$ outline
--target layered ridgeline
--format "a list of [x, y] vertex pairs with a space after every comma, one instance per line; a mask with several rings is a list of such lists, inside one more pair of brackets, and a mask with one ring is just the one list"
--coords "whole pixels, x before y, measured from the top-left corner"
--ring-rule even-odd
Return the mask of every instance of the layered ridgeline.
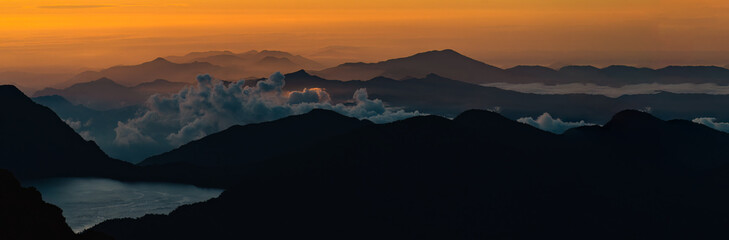
[[[371, 98], [382, 100], [387, 106], [398, 107], [410, 112], [416, 111], [449, 117], [455, 117], [460, 113], [469, 109], [492, 109], [511, 119], [530, 117], [535, 118], [545, 113], [568, 122], [580, 122], [604, 124], [611, 118], [611, 114], [626, 109], [643, 109], [662, 119], [677, 119], [716, 118], [720, 123], [729, 118], [729, 95], [697, 94], [685, 94], [665, 92], [650, 94], [627, 95], [615, 98], [598, 95], [580, 94], [548, 95], [522, 93], [491, 87], [486, 87], [454, 80], [431, 74], [423, 78], [414, 78], [399, 80], [380, 77], [365, 81], [347, 81], [329, 80], [308, 74], [305, 70], [285, 75], [284, 91], [303, 91], [304, 89], [321, 88], [325, 90], [333, 103], [351, 104], [352, 97], [358, 89], [365, 88]], [[59, 96], [34, 97], [34, 100], [52, 109], [87, 139], [94, 139], [109, 156], [132, 162], [139, 162], [148, 157], [171, 150], [173, 146], [150, 144], [137, 146], [133, 149], [113, 142], [117, 134], [118, 122], [126, 122], [147, 110], [142, 107], [137, 106], [101, 111], [93, 110], [83, 106], [71, 104]], [[246, 81], [245, 86], [256, 86], [257, 80]]]
[[697, 94], [687, 94], [664, 92], [649, 94], [626, 95], [615, 98], [600, 95], [578, 94], [547, 95], [523, 93], [491, 87], [486, 87], [460, 81], [429, 73], [424, 77], [399, 80], [382, 77], [378, 77], [365, 81], [344, 81], [330, 80], [308, 74], [305, 70], [286, 74], [286, 83], [284, 90], [292, 91], [307, 88], [323, 88], [329, 93], [333, 101], [347, 101], [358, 88], [366, 88], [372, 98], [380, 99], [392, 106], [401, 107], [409, 111], [418, 111], [443, 116], [454, 117], [460, 113], [469, 109], [495, 109], [512, 120], [527, 116], [536, 117], [546, 112], [569, 121], [584, 121], [601, 124], [607, 122], [613, 113], [626, 109], [650, 109], [651, 113], [665, 119], [693, 119], [698, 117], [709, 116], [721, 119], [729, 119], [729, 112], [724, 110], [729, 108], [729, 95]]
[[13, 86], [3, 84], [0, 88], [0, 108], [4, 113], [0, 117], [0, 168], [6, 168], [22, 179], [32, 178], [76, 176], [120, 177], [135, 168], [132, 164], [110, 158], [92, 141], [85, 140], [63, 121], [50, 109], [36, 103]]
[[78, 83], [64, 89], [47, 88], [33, 93], [33, 97], [52, 96], [56, 95], [61, 96], [75, 104], [80, 104], [92, 108], [102, 110], [107, 110], [143, 104], [152, 94], [170, 94], [179, 92], [188, 83], [175, 82], [159, 79], [149, 82], [144, 82], [132, 87], [128, 87], [117, 83], [111, 79], [105, 77], [88, 82]]
[[191, 83], [198, 74], [210, 74], [224, 80], [235, 81], [246, 78], [265, 77], [276, 71], [290, 72], [302, 69], [321, 69], [322, 65], [314, 61], [301, 56], [279, 51], [252, 51], [241, 53], [234, 53], [227, 51], [212, 51], [210, 52], [195, 52], [182, 56], [172, 56], [164, 58], [157, 58], [151, 61], [135, 65], [116, 66], [96, 71], [88, 71], [77, 74], [57, 87], [67, 87], [76, 83], [88, 82], [103, 78], [112, 79], [122, 85], [133, 86], [159, 79], [163, 79], [173, 82]]
[[407, 57], [392, 59], [375, 63], [347, 63], [334, 67], [315, 72], [316, 75], [329, 79], [346, 80], [366, 80], [381, 76], [397, 79], [417, 77], [423, 77], [431, 73], [457, 80], [477, 84], [505, 82], [503, 83], [541, 83], [548, 84], [589, 83], [608, 86], [620, 86], [643, 83], [660, 83], [664, 84], [687, 83], [713, 83], [721, 85], [729, 85], [729, 69], [713, 66], [670, 66], [659, 69], [642, 68], [618, 65], [601, 68], [590, 66], [566, 66], [557, 70], [541, 66], [519, 66], [507, 69], [501, 69], [473, 59], [449, 49], [448, 50], [424, 52]]
[[35, 188], [23, 188], [13, 174], [4, 169], [0, 169], [0, 213], [0, 239], [9, 240], [34, 239], [51, 239], [66, 240], [77, 239], [81, 240], [86, 239], [109, 239], [108, 236], [94, 232], [88, 231], [80, 235], [76, 235], [66, 223], [60, 208], [43, 201], [40, 193]]
[[[366, 124], [349, 132], [333, 136], [259, 161], [249, 162], [239, 176], [240, 184], [225, 191], [219, 198], [179, 208], [168, 215], [156, 215], [135, 219], [110, 220], [92, 228], [120, 239], [289, 238], [350, 239], [390, 238], [395, 239], [482, 239], [486, 238], [527, 239], [539, 238], [596, 239], [677, 237], [684, 238], [726, 238], [725, 217], [729, 212], [729, 195], [724, 190], [729, 182], [729, 152], [720, 150], [729, 143], [729, 135], [698, 124], [682, 120], [663, 121], [646, 113], [632, 110], [617, 113], [605, 126], [575, 128], [562, 135], [553, 134], [513, 121], [493, 112], [474, 110], [465, 112], [452, 120], [435, 116], [416, 117], [387, 124]], [[177, 158], [192, 164], [239, 164], [250, 150], [242, 143], [238, 152], [232, 151], [207, 160], [205, 153], [214, 152], [222, 140], [242, 139], [252, 131], [229, 130], [149, 160], [169, 163]], [[336, 114], [308, 113], [320, 116], [319, 121], [354, 122]], [[297, 118], [283, 125], [296, 125]]]

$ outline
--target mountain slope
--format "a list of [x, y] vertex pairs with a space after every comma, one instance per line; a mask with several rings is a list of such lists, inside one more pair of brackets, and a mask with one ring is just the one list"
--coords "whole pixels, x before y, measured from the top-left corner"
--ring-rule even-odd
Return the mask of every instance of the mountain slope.
[[[694, 153], [689, 160], [728, 165], [729, 152], [704, 151], [699, 145], [714, 146], [729, 144], [729, 135], [687, 122], [677, 124], [630, 111], [617, 114], [604, 129], [615, 132], [630, 132], [655, 125], [658, 130], [639, 131], [632, 135], [590, 135], [596, 128], [583, 128], [584, 134], [553, 135], [509, 120], [497, 114], [483, 111], [468, 111], [452, 120], [435, 116], [416, 117], [387, 124], [371, 125], [322, 141], [309, 148], [249, 165], [238, 186], [229, 189], [218, 198], [203, 203], [180, 207], [167, 216], [156, 215], [135, 219], [110, 220], [92, 228], [121, 239], [200, 238], [272, 238], [369, 239], [386, 237], [396, 239], [531, 239], [537, 238], [590, 239], [693, 237], [725, 238], [725, 217], [729, 210], [725, 203], [729, 198], [722, 184], [729, 178], [725, 175], [710, 175], [717, 165], [677, 172], [684, 163], [653, 154], [655, 150]], [[662, 145], [621, 149], [635, 142], [628, 141], [636, 136], [646, 139], [682, 135], [674, 145]]]
[[149, 158], [138, 164], [143, 166], [185, 162], [191, 164], [201, 166], [238, 166], [263, 160], [273, 155], [303, 149], [317, 142], [330, 137], [348, 132], [373, 123], [366, 120], [360, 120], [340, 115], [334, 112], [322, 110], [314, 110], [306, 114], [293, 116], [269, 122], [242, 126], [238, 125], [189, 143], [169, 152]]
[[135, 168], [130, 164], [109, 158], [94, 142], [85, 140], [48, 108], [37, 104], [23, 94], [16, 87], [9, 85], [1, 85], [0, 90], [0, 109], [4, 110], [0, 118], [0, 167], [8, 169], [21, 179], [50, 177], [73, 176], [97, 176], [112, 177]]
[[0, 230], [0, 238], [5, 239], [75, 239], [76, 237], [74, 233], [68, 225], [66, 225], [65, 220], [61, 213], [61, 209], [42, 200], [39, 192], [32, 188], [22, 188], [19, 182], [15, 179], [11, 173], [3, 169], [0, 169], [0, 205], [3, 214], [0, 215], [0, 223], [3, 227]]
[[0, 239], [60, 239], [108, 239], [108, 237], [95, 232], [88, 232], [77, 236], [66, 223], [60, 208], [43, 201], [39, 192], [33, 188], [23, 188], [12, 173], [4, 169], [0, 169], [0, 213], [0, 227]]

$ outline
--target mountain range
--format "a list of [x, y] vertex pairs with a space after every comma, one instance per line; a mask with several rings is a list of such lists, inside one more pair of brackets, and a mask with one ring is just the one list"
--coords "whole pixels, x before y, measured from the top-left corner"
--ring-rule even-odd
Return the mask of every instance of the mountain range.
[[56, 84], [56, 83], [66, 81], [75, 74], [71, 73], [52, 73], [34, 72], [26, 70], [16, 70], [14, 71], [4, 71], [0, 72], [0, 85], [14, 85], [20, 89], [25, 93], [29, 94], [42, 88]]
[[177, 63], [204, 62], [227, 67], [234, 66], [254, 69], [259, 68], [258, 71], [265, 71], [262, 76], [266, 76], [276, 71], [288, 72], [303, 69], [308, 69], [317, 70], [325, 67], [317, 62], [299, 55], [294, 55], [288, 52], [267, 50], [259, 51], [252, 50], [247, 52], [239, 53], [234, 53], [230, 51], [193, 52], [183, 56], [170, 56], [165, 58]]
[[173, 82], [191, 83], [199, 74], [209, 74], [219, 79], [231, 81], [248, 78], [258, 78], [267, 76], [278, 71], [287, 72], [302, 69], [319, 69], [324, 68], [321, 64], [301, 56], [279, 51], [251, 51], [237, 54], [229, 51], [211, 51], [209, 52], [195, 52], [182, 56], [170, 56], [166, 58], [159, 57], [151, 61], [136, 65], [116, 66], [96, 71], [85, 71], [74, 76], [56, 87], [64, 88], [73, 84], [87, 82], [105, 78], [112, 79], [123, 86], [133, 86], [161, 79]]
[[113, 79], [118, 83], [127, 86], [133, 86], [159, 79], [164, 79], [173, 82], [184, 82], [188, 83], [193, 81], [197, 75], [208, 73], [213, 74], [222, 79], [238, 79], [246, 77], [244, 72], [238, 69], [222, 67], [205, 62], [179, 63], [174, 63], [162, 58], [157, 58], [152, 61], [146, 62], [138, 65], [122, 66], [116, 66], [98, 71], [88, 71], [77, 74], [59, 87], [64, 88], [73, 84], [78, 83], [88, 82], [104, 78]]
[[[183, 56], [170, 56], [137, 65], [117, 66], [97, 71], [83, 72], [54, 87], [63, 89], [76, 83], [89, 82], [106, 77], [126, 86], [132, 86], [160, 79], [176, 82], [190, 83], [199, 74], [210, 74], [218, 79], [230, 81], [236, 81], [240, 79], [254, 79], [267, 76], [274, 72], [292, 72], [303, 69], [323, 78], [337, 80], [367, 80], [378, 77], [385, 77], [395, 79], [423, 78], [429, 74], [435, 74], [452, 79], [476, 84], [503, 83], [521, 84], [532, 83], [542, 83], [548, 85], [578, 83], [617, 87], [634, 84], [648, 83], [671, 84], [692, 83], [696, 84], [707, 83], [722, 85], [729, 85], [729, 69], [715, 66], [668, 66], [660, 69], [642, 68], [618, 65], [602, 68], [572, 65], [562, 66], [557, 69], [541, 66], [518, 66], [506, 69], [499, 68], [465, 56], [453, 50], [448, 49], [418, 53], [411, 56], [372, 63], [345, 63], [338, 66], [325, 69], [322, 64], [302, 56], [280, 51], [251, 51], [240, 53], [224, 51], [193, 52]], [[41, 80], [58, 79], [59, 76], [51, 76], [33, 75], [32, 81], [21, 80], [26, 74], [17, 79], [5, 81], [26, 86], [22, 82], [37, 82]]]
[[80, 104], [94, 109], [105, 110], [120, 108], [143, 104], [152, 94], [170, 94], [179, 92], [188, 83], [175, 82], [159, 79], [149, 82], [141, 83], [133, 87], [129, 87], [119, 84], [112, 80], [104, 77], [90, 82], [78, 83], [63, 89], [48, 88], [38, 91], [33, 94], [34, 97], [51, 96], [55, 95], [61, 96], [74, 104]]
[[[300, 91], [306, 88], [322, 88], [326, 90], [334, 103], [349, 104], [356, 89], [366, 88], [372, 99], [380, 99], [390, 106], [406, 110], [451, 117], [469, 109], [492, 109], [511, 119], [539, 116], [546, 112], [565, 121], [604, 124], [611, 118], [611, 113], [626, 109], [644, 109], [663, 119], [693, 119], [701, 117], [712, 117], [722, 121], [729, 119], [729, 114], [724, 110], [729, 108], [729, 95], [695, 94], [681, 94], [666, 92], [653, 94], [626, 95], [616, 98], [599, 95], [577, 94], [549, 95], [529, 94], [471, 84], [430, 74], [423, 78], [414, 78], [399, 80], [380, 77], [365, 81], [345, 81], [329, 80], [308, 74], [305, 70], [286, 74], [284, 91]], [[171, 150], [173, 146], [149, 144], [143, 147], [132, 149], [114, 144], [118, 122], [124, 122], [144, 112], [145, 108], [139, 105], [105, 110], [95, 110], [79, 104], [72, 103], [59, 96], [47, 96], [33, 98], [39, 103], [52, 109], [64, 120], [76, 123], [75, 128], [79, 133], [83, 133], [87, 139], [93, 139], [112, 157], [132, 162], [139, 162], [151, 156]], [[83, 92], [105, 92], [95, 87], [102, 84], [90, 83], [81, 91], [62, 91], [57, 93], [69, 96], [77, 96], [85, 101], [103, 103], [107, 104], [91, 105], [104, 109], [98, 105], [119, 104], [114, 100], [96, 100], [93, 95]], [[134, 92], [132, 88], [117, 85], [116, 92]], [[258, 80], [245, 81], [247, 86], [254, 86]], [[115, 94], [109, 93], [110, 99], [114, 99]], [[141, 93], [137, 96], [149, 96]]]
[[[719, 150], [729, 142], [729, 135], [685, 120], [664, 121], [643, 112], [629, 110], [618, 113], [604, 126], [575, 128], [562, 135], [548, 133], [488, 111], [472, 110], [463, 113], [452, 120], [436, 116], [415, 117], [387, 124], [368, 124], [349, 132], [324, 139], [304, 148], [273, 154], [268, 159], [248, 163], [239, 172], [239, 184], [226, 190], [220, 197], [201, 203], [180, 207], [168, 215], [150, 215], [137, 219], [110, 220], [91, 228], [119, 239], [202, 238], [269, 238], [370, 239], [384, 236], [400, 239], [524, 239], [541, 238], [592, 239], [689, 237], [700, 238], [726, 236], [723, 225], [729, 209], [726, 205], [729, 195], [719, 189], [726, 188], [729, 153]], [[187, 148], [214, 149], [221, 136], [210, 136]], [[247, 150], [244, 146], [238, 153], [229, 156], [229, 161], [244, 161]], [[241, 130], [220, 133], [233, 139], [246, 137]], [[331, 112], [327, 118], [350, 121]]]
[[651, 113], [666, 119], [691, 119], [703, 116], [712, 116], [722, 119], [729, 119], [729, 115], [725, 110], [729, 105], [729, 95], [693, 94], [681, 94], [666, 92], [650, 94], [626, 95], [616, 98], [599, 95], [579, 94], [545, 95], [522, 93], [477, 85], [454, 80], [430, 73], [422, 78], [410, 78], [401, 80], [379, 77], [364, 81], [345, 81], [329, 80], [311, 75], [304, 71], [287, 74], [284, 90], [292, 91], [315, 87], [324, 89], [330, 94], [333, 101], [339, 102], [348, 101], [357, 89], [366, 88], [370, 96], [382, 100], [390, 105], [412, 111], [416, 110], [427, 113], [451, 117], [469, 109], [499, 109], [500, 113], [512, 119], [516, 119], [527, 116], [538, 116], [546, 112], [565, 120], [576, 121], [584, 120], [589, 122], [601, 124], [610, 119], [612, 113], [627, 109], [650, 109]]
[[501, 82], [518, 84], [529, 83], [543, 83], [548, 85], [574, 83], [590, 83], [598, 85], [619, 87], [632, 84], [649, 83], [671, 84], [688, 83], [713, 83], [721, 85], [729, 85], [729, 69], [715, 66], [670, 66], [660, 69], [640, 68], [628, 66], [617, 65], [601, 68], [590, 66], [564, 66], [557, 70], [541, 66], [519, 66], [507, 69], [503, 69], [486, 64], [463, 55], [453, 50], [447, 50], [423, 52], [407, 57], [388, 60], [375, 63], [346, 63], [335, 67], [311, 72], [326, 79], [347, 80], [366, 80], [382, 76], [395, 79], [421, 78], [431, 73], [452, 79], [476, 84], [495, 83]]
[[109, 220], [92, 228], [88, 234], [107, 234], [115, 239], [262, 238], [314, 237], [322, 239], [368, 239], [384, 236], [401, 239], [484, 238], [527, 238], [544, 237], [613, 239], [617, 238], [722, 237], [729, 195], [722, 191], [729, 183], [729, 152], [721, 151], [729, 142], [729, 135], [686, 120], [665, 121], [645, 112], [630, 110], [618, 112], [605, 125], [573, 128], [562, 134], [553, 134], [509, 119], [495, 112], [480, 110], [465, 111], [452, 119], [431, 115], [416, 117], [385, 124], [375, 124], [343, 116], [329, 110], [319, 110], [266, 123], [236, 126], [188, 144], [136, 166], [109, 158], [93, 142], [84, 140], [50, 110], [35, 103], [12, 86], [1, 86], [0, 105], [8, 114], [0, 116], [1, 150], [0, 167], [9, 169], [21, 179], [60, 176], [92, 176], [138, 181], [164, 181], [223, 187], [227, 189], [220, 197], [201, 203], [180, 207], [168, 215], [150, 215], [137, 219]]

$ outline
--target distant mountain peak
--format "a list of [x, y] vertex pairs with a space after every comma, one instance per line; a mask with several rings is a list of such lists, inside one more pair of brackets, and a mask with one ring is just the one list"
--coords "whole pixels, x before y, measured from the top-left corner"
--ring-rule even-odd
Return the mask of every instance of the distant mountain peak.
[[426, 75], [425, 78], [433, 78], [442, 79], [446, 79], [446, 78], [435, 73], [430, 73]]
[[297, 71], [287, 74], [286, 73], [286, 77], [296, 78], [299, 77], [309, 77], [313, 76], [311, 75], [303, 69]]
[[155, 83], [170, 83], [170, 81], [163, 79], [156, 79], [152, 82]]
[[605, 123], [605, 128], [609, 128], [618, 126], [623, 127], [627, 126], [630, 127], [654, 127], [664, 122], [664, 121], [646, 112], [637, 110], [623, 110], [613, 116], [611, 120], [606, 124]]
[[90, 82], [94, 83], [115, 83], [112, 79], [105, 77], [103, 77], [96, 80]]
[[414, 54], [416, 55], [410, 56], [413, 57], [452, 57], [465, 58], [469, 58], [451, 49], [446, 49], [444, 50], [435, 50]]
[[511, 124], [516, 122], [512, 121], [498, 113], [491, 111], [476, 109], [471, 109], [473, 110], [468, 110], [458, 115], [454, 120], [455, 122], [463, 124], [468, 125], [476, 126], [497, 123], [506, 123]]
[[158, 57], [151, 62], [165, 62], [169, 63], [170, 62], [166, 59], [162, 57]]
[[583, 70], [583, 71], [587, 70], [592, 71], [598, 71], [599, 69], [599, 68], [589, 65], [568, 65], [570, 66], [565, 66], [559, 69], [559, 71], [579, 70]]

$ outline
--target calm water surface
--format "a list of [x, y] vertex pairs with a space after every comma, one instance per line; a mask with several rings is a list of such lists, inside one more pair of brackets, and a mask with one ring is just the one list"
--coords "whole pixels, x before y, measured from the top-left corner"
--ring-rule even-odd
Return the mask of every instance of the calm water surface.
[[224, 190], [200, 188], [191, 185], [164, 183], [148, 183], [142, 182], [132, 183], [100, 178], [54, 178], [24, 182], [23, 185], [36, 187], [41, 193], [44, 200], [61, 208], [68, 224], [75, 232], [79, 232], [103, 221], [109, 219], [130, 217], [134, 218], [149, 214], [167, 214], [179, 206], [192, 203], [204, 201], [218, 196]]

